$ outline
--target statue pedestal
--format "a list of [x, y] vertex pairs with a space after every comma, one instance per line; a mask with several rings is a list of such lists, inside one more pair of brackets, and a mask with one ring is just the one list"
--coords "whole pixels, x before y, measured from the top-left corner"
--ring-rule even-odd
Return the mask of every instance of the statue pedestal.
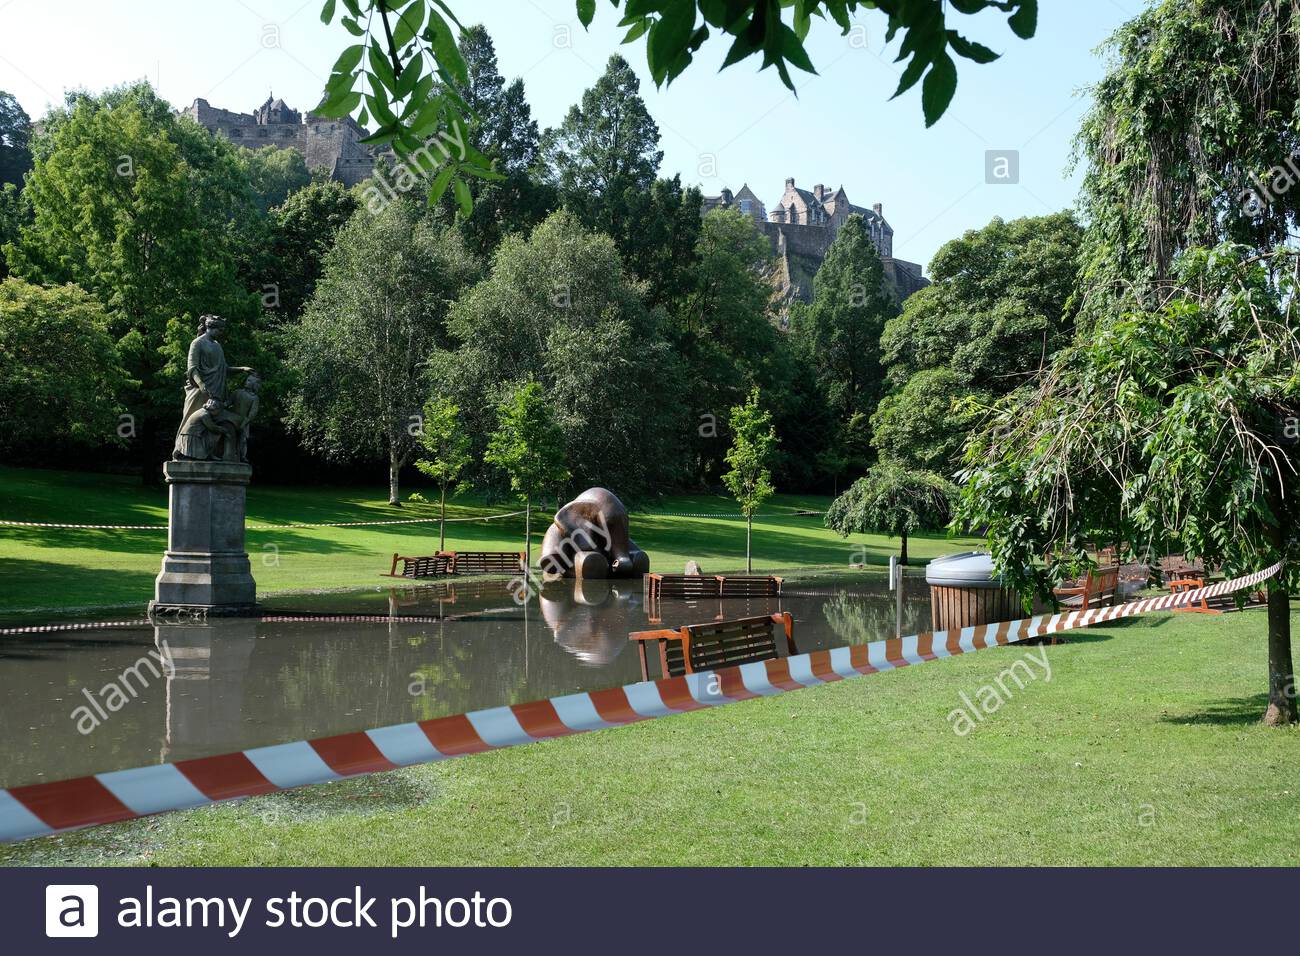
[[169, 520], [168, 545], [156, 583], [154, 600], [149, 604], [150, 613], [165, 613], [173, 609], [219, 614], [244, 614], [256, 610], [256, 588], [245, 547], [245, 497], [252, 470], [248, 464], [218, 461], [167, 461], [163, 472], [169, 487]]

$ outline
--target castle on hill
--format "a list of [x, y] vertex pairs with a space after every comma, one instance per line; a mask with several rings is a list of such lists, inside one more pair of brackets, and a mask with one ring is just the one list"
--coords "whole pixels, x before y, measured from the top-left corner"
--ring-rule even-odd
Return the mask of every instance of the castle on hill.
[[880, 202], [869, 208], [852, 205], [842, 185], [833, 192], [819, 182], [810, 191], [796, 186], [795, 178], [785, 179], [785, 191], [769, 213], [747, 184], [734, 194], [730, 189], [723, 189], [720, 195], [704, 199], [703, 209], [733, 208], [753, 219], [756, 227], [768, 237], [778, 264], [777, 287], [787, 301], [797, 299], [807, 302], [812, 300], [812, 279], [841, 227], [851, 214], [860, 214], [881, 258], [886, 276], [899, 303], [928, 284], [921, 265], [893, 257], [894, 230], [884, 218]]
[[238, 113], [213, 107], [204, 98], [198, 98], [187, 108], [181, 111], [214, 134], [222, 136], [237, 145], [253, 148], [272, 146], [295, 149], [302, 154], [309, 169], [327, 169], [331, 178], [351, 186], [368, 179], [374, 169], [375, 159], [369, 147], [359, 141], [369, 133], [350, 117], [341, 120], [303, 113], [290, 107], [281, 99], [269, 98], [252, 113]]

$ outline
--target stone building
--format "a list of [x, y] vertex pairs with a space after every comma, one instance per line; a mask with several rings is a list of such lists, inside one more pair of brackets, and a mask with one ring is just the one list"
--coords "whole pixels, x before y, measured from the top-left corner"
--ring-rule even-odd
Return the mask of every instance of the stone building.
[[198, 98], [187, 108], [181, 111], [214, 134], [223, 136], [235, 144], [252, 148], [271, 146], [293, 148], [302, 154], [309, 169], [327, 169], [330, 177], [350, 186], [369, 178], [376, 162], [370, 148], [359, 142], [369, 133], [350, 118], [340, 120], [302, 113], [288, 106], [283, 100], [269, 98], [252, 113], [238, 113], [213, 107], [204, 99]]
[[725, 188], [719, 196], [704, 198], [703, 212], [716, 208], [735, 208], [754, 219], [756, 227], [768, 237], [777, 263], [774, 281], [779, 293], [787, 302], [796, 299], [811, 302], [813, 278], [842, 224], [852, 213], [861, 215], [882, 260], [886, 277], [900, 303], [914, 292], [928, 284], [921, 265], [895, 258], [893, 254], [894, 230], [884, 218], [881, 204], [876, 203], [870, 209], [852, 205], [842, 185], [833, 192], [820, 183], [808, 190], [797, 187], [794, 178], [786, 178], [784, 193], [768, 212], [747, 185], [735, 194]]

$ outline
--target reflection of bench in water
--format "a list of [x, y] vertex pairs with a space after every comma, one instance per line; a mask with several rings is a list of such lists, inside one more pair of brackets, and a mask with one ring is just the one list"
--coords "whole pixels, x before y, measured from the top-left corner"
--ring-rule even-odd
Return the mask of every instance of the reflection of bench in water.
[[651, 642], [657, 643], [662, 677], [672, 677], [725, 667], [779, 658], [776, 625], [782, 626], [789, 655], [798, 654], [793, 635], [793, 617], [786, 612], [777, 614], [702, 624], [686, 625], [674, 630], [655, 630], [630, 633], [629, 639], [637, 642], [643, 680], [650, 680], [646, 645]]
[[779, 595], [783, 579], [775, 576], [731, 575], [703, 575], [650, 573], [646, 577], [647, 598], [653, 601], [665, 598], [756, 597]]
[[[390, 570], [385, 576], [403, 578], [417, 578], [496, 573], [515, 574], [520, 573], [525, 560], [525, 552], [459, 551], [441, 551], [429, 556], [404, 556], [394, 553]], [[402, 562], [402, 571], [398, 571], [398, 561]]]

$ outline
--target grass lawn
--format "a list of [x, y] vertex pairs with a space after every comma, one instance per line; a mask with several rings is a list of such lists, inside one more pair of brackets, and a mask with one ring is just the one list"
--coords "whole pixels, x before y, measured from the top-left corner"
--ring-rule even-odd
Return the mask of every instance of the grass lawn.
[[[165, 543], [165, 532], [22, 528], [0, 526], [0, 612], [144, 604], [150, 599]], [[380, 584], [394, 553], [430, 553], [437, 549], [437, 524], [399, 526], [250, 530], [246, 541], [260, 595]], [[166, 524], [166, 490], [144, 488], [135, 477], [0, 467], [0, 519], [83, 524]], [[845, 571], [853, 557], [883, 567], [899, 543], [876, 535], [846, 541], [824, 527], [820, 517], [797, 517], [798, 510], [824, 510], [829, 497], [778, 496], [766, 503], [754, 529], [755, 570]], [[435, 516], [437, 506], [413, 504], [398, 509], [387, 506], [386, 489], [253, 486], [247, 495], [249, 525], [387, 520]], [[740, 519], [701, 519], [634, 514], [631, 533], [659, 568], [680, 572], [688, 558], [699, 560], [708, 573], [744, 568], [744, 525]], [[473, 521], [448, 525], [448, 547], [472, 550], [514, 550], [523, 546], [523, 516], [487, 522]], [[674, 496], [652, 511], [736, 514], [736, 502], [723, 496]], [[930, 534], [910, 541], [913, 563], [972, 546], [973, 542]], [[510, 512], [517, 504], [458, 500], [448, 515], [461, 518]], [[550, 513], [534, 514], [534, 562]]]
[[1263, 728], [1264, 616], [1252, 611], [1228, 616], [1161, 615], [1090, 630], [1046, 652], [1052, 675], [1027, 684], [965, 737], [954, 734], [947, 716], [1011, 663], [1041, 648], [1003, 648], [727, 707], [333, 784], [0, 847], [0, 864], [314, 865], [1039, 864], [1294, 864], [1300, 826], [1299, 730]]

